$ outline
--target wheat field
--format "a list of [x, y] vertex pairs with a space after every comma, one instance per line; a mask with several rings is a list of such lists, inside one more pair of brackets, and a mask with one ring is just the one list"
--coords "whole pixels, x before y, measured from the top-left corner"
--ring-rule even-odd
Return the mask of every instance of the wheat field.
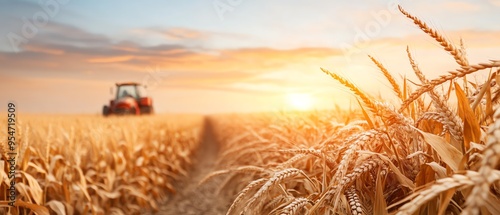
[[[16, 189], [18, 197], [15, 207], [7, 207], [8, 169], [6, 161], [0, 163], [3, 169], [0, 187], [0, 214], [136, 214], [162, 212], [161, 205], [182, 190], [174, 182], [189, 179], [191, 169], [198, 164], [193, 158], [203, 141], [203, 133], [209, 120], [218, 150], [213, 170], [196, 182], [198, 187], [215, 186], [215, 195], [228, 197], [229, 202], [219, 202], [226, 208], [224, 214], [399, 214], [500, 214], [500, 120], [500, 110], [498, 106], [500, 93], [500, 60], [486, 60], [480, 63], [469, 63], [463, 43], [455, 45], [418, 18], [399, 7], [400, 12], [438, 44], [453, 58], [457, 65], [434, 79], [426, 78], [408, 46], [405, 54], [418, 80], [396, 77], [376, 58], [368, 56], [386, 78], [399, 102], [389, 103], [390, 98], [377, 98], [368, 94], [347, 79], [326, 68], [320, 68], [327, 78], [351, 91], [359, 101], [359, 108], [351, 110], [336, 109], [327, 111], [264, 113], [248, 114], [223, 114], [207, 116], [160, 116], [103, 118], [99, 116], [20, 116], [19, 121], [18, 171]], [[478, 72], [487, 73], [485, 81], [473, 81], [467, 76]], [[1, 148], [3, 159], [7, 160], [6, 149]]]
[[[399, 7], [400, 12], [439, 44], [458, 63], [457, 67], [435, 79], [427, 79], [407, 47], [408, 61], [420, 82], [404, 78], [398, 81], [377, 59], [368, 56], [385, 76], [400, 104], [391, 104], [380, 98], [374, 98], [343, 77], [326, 69], [321, 70], [353, 93], [361, 104], [358, 111], [338, 111], [303, 114], [291, 113], [240, 116], [236, 124], [233, 117], [220, 117], [216, 126], [223, 149], [219, 161], [220, 170], [207, 176], [205, 180], [224, 176], [225, 182], [220, 186], [237, 187], [239, 191], [226, 214], [402, 214], [500, 214], [498, 161], [500, 157], [499, 126], [500, 113], [498, 109], [500, 82], [499, 71], [500, 61], [492, 60], [477, 64], [469, 64], [463, 42], [457, 46], [416, 17]], [[482, 70], [489, 72], [486, 81], [477, 83], [467, 80], [465, 76]]]
[[[38, 214], [49, 214], [49, 211], [58, 214], [138, 214], [146, 210], [154, 210], [158, 208], [157, 202], [170, 192], [174, 192], [173, 181], [187, 174], [186, 170], [191, 163], [192, 154], [197, 149], [203, 120], [201, 116], [176, 116], [118, 117], [104, 118], [100, 116], [63, 116], [36, 115], [32, 116], [20, 116], [18, 120], [18, 165], [16, 189], [18, 193], [15, 207], [8, 207], [5, 194], [11, 181], [7, 178], [7, 164], [3, 161], [0, 164], [2, 168], [2, 183], [0, 188], [2, 192], [1, 213], [20, 214], [28, 214], [32, 211]], [[6, 149], [2, 148], [3, 159], [7, 158]], [[3, 141], [1, 146], [8, 146]]]

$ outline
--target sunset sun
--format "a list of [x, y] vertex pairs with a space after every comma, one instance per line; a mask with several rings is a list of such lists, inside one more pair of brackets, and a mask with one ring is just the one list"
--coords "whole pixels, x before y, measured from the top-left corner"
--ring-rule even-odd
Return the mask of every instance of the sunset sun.
[[287, 101], [290, 108], [297, 110], [308, 110], [312, 108], [313, 103], [313, 99], [312, 99], [310, 94], [302, 93], [292, 93], [287, 95]]

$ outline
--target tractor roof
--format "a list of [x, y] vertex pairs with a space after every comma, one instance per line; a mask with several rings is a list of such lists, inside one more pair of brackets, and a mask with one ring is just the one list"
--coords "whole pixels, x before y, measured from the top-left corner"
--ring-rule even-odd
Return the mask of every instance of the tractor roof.
[[135, 82], [124, 82], [120, 83], [116, 83], [117, 88], [118, 87], [121, 86], [131, 85], [135, 86], [142, 85], [142, 84]]

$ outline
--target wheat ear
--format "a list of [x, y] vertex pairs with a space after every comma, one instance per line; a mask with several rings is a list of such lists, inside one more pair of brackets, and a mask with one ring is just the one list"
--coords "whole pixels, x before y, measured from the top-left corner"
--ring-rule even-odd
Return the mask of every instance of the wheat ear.
[[280, 183], [286, 179], [300, 175], [305, 175], [305, 173], [301, 170], [294, 168], [289, 168], [275, 173], [274, 176], [269, 179], [254, 195], [247, 203], [247, 205], [244, 209], [244, 211], [247, 211], [249, 207], [250, 208], [256, 209], [259, 207], [254, 207], [255, 206], [254, 202], [263, 196], [270, 190], [272, 186]]
[[226, 214], [227, 215], [231, 214], [231, 212], [233, 212], [236, 207], [250, 191], [251, 190], [265, 183], [267, 180], [266, 178], [263, 178], [253, 181], [247, 185], [244, 189], [240, 191], [238, 195], [233, 202], [228, 210]]
[[[456, 188], [461, 189], [475, 185], [477, 183], [482, 181], [482, 176], [478, 173], [474, 171], [466, 171], [465, 174], [455, 174], [451, 176], [446, 178], [438, 179], [434, 184], [407, 197], [403, 200], [413, 199], [411, 201], [400, 207], [396, 215], [410, 215], [415, 213], [422, 205], [441, 194], [441, 193], [450, 189]], [[498, 178], [498, 175], [495, 176]]]
[[311, 201], [309, 199], [300, 197], [302, 198], [297, 198], [294, 200], [284, 208], [280, 214], [281, 215], [293, 215], [297, 214], [300, 210], [302, 208], [306, 205], [311, 203]]
[[358, 195], [354, 186], [350, 186], [346, 191], [345, 194], [349, 204], [350, 210], [352, 215], [361, 215], [365, 214], [363, 208]]
[[500, 67], [500, 60], [492, 60], [488, 63], [480, 63], [476, 65], [471, 65], [457, 69], [454, 71], [450, 71], [448, 75], [444, 75], [436, 79], [430, 81], [422, 86], [411, 94], [402, 104], [399, 110], [400, 113], [407, 107], [408, 107], [410, 103], [414, 101], [424, 93], [430, 91], [436, 86], [444, 83], [453, 79], [463, 77], [466, 75], [471, 74], [478, 71], [490, 68]]
[[500, 160], [500, 107], [495, 111], [494, 116], [495, 122], [491, 125], [488, 131], [487, 148], [483, 152], [484, 156], [482, 160], [482, 164], [478, 172], [482, 177], [482, 181], [476, 184], [469, 195], [466, 200], [466, 206], [464, 210], [463, 209], [463, 214], [468, 214], [475, 215], [479, 214], [480, 207], [484, 205], [488, 197], [490, 191], [490, 187], [492, 183], [499, 179], [493, 173]]
[[460, 49], [458, 49], [454, 46], [447, 40], [435, 30], [429, 27], [427, 24], [416, 17], [410, 14], [406, 11], [399, 5], [398, 6], [400, 12], [410, 19], [414, 21], [414, 22], [420, 29], [433, 38], [448, 52], [453, 56], [455, 60], [460, 66], [465, 67], [469, 65], [469, 64], [464, 52]]
[[350, 89], [354, 94], [358, 96], [361, 100], [368, 108], [370, 110], [373, 112], [376, 112], [376, 107], [369, 97], [366, 95], [358, 88], [352, 83], [340, 76], [327, 70], [328, 69], [321, 68], [322, 71], [336, 80], [343, 85]]
[[372, 62], [376, 64], [376, 65], [381, 71], [386, 78], [388, 80], [392, 87], [394, 92], [395, 92], [399, 99], [404, 100], [403, 95], [401, 91], [401, 88], [394, 78], [382, 64], [374, 58], [372, 56], [368, 55], [368, 56], [372, 61]]
[[[433, 102], [433, 104], [436, 109], [436, 112], [442, 116], [440, 121], [444, 126], [451, 134], [457, 141], [462, 142], [463, 138], [462, 123], [450, 109], [443, 98], [438, 95], [439, 94], [432, 89], [428, 92]], [[414, 72], [423, 84], [428, 84], [429, 82], [425, 77], [418, 66], [415, 62], [407, 46], [407, 53], [409, 60]]]

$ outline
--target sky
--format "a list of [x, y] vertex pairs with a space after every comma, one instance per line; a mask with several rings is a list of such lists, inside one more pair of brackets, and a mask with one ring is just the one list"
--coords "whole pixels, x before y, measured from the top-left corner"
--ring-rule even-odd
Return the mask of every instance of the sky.
[[400, 82], [404, 76], [416, 82], [405, 51], [408, 46], [422, 70], [431, 79], [458, 68], [453, 58], [393, 6], [399, 4], [412, 14], [417, 16], [457, 45], [462, 38], [471, 64], [500, 58], [500, 0], [464, 1], [394, 0], [344, 1], [320, 0], [313, 1], [285, 0], [266, 1], [262, 0], [161, 0], [139, 1], [107, 0], [0, 0], [0, 94], [1, 110], [5, 110], [8, 102], [15, 102], [22, 113], [99, 113], [113, 96], [110, 91], [116, 82], [133, 81], [146, 84], [157, 113], [212, 113], [273, 111], [304, 108], [311, 109], [347, 108], [357, 105], [354, 95], [320, 71], [321, 66], [343, 76], [371, 95], [384, 97], [397, 103], [388, 83], [367, 56], [370, 55], [381, 61]]

